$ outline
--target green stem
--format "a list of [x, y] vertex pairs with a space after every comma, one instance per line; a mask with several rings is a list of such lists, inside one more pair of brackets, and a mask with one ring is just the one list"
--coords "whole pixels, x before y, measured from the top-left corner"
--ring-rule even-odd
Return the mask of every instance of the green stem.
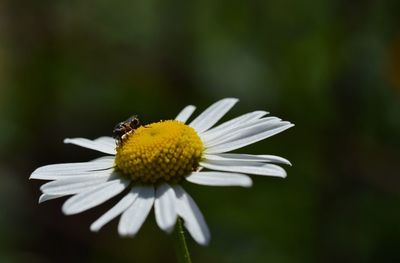
[[185, 232], [183, 226], [181, 217], [180, 219], [179, 217], [177, 221], [176, 238], [176, 250], [178, 258], [181, 263], [192, 263], [185, 236]]

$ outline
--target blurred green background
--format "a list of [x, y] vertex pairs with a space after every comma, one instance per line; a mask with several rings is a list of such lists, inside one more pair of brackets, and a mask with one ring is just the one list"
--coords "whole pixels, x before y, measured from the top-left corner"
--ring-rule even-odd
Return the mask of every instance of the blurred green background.
[[262, 109], [296, 124], [294, 128], [255, 145], [244, 148], [240, 152], [281, 155], [292, 161], [294, 167], [287, 167], [288, 179], [254, 177], [254, 186], [250, 189], [208, 187], [186, 184], [186, 188], [202, 210], [211, 230], [212, 240], [209, 247], [202, 247], [189, 240], [194, 262], [400, 262], [400, 182], [398, 165], [400, 160], [400, 0], [367, 0], [195, 1], [100, 1], [41, 1], [1, 0], [0, 9], [0, 262], [176, 262], [172, 238], [158, 229], [152, 213], [135, 239], [118, 238], [115, 220], [96, 235], [89, 231], [89, 225], [111, 206], [115, 200], [79, 215], [65, 217], [61, 212], [62, 199], [38, 205], [40, 181], [28, 181], [29, 174], [39, 166], [52, 163], [90, 160], [102, 154], [61, 143], [64, 137], [97, 137], [110, 134], [114, 124], [137, 112], [145, 123], [173, 117], [187, 104], [196, 104], [199, 111], [222, 97], [238, 97], [242, 101], [228, 114], [228, 118], [250, 111]]

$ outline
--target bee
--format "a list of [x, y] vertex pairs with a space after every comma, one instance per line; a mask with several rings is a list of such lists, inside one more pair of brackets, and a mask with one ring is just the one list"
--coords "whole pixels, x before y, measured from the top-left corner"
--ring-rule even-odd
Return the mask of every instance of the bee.
[[117, 124], [114, 128], [113, 131], [113, 136], [116, 140], [119, 145], [121, 144], [124, 138], [128, 133], [133, 132], [133, 131], [141, 126], [141, 123], [137, 115], [134, 115], [132, 116], [126, 120]]

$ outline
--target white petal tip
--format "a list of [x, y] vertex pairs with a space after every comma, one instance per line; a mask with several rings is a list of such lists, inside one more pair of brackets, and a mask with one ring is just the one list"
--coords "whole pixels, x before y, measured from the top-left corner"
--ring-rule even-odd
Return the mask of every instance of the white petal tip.
[[62, 211], [64, 215], [73, 215], [74, 213], [73, 212], [69, 210], [64, 208], [65, 207], [62, 207]]
[[134, 234], [126, 232], [119, 232], [119, 236], [123, 238], [130, 238], [136, 236]]
[[252, 187], [253, 183], [250, 177], [249, 176], [248, 180], [243, 180], [243, 181], [241, 185], [243, 187], [249, 188]]
[[46, 199], [44, 195], [42, 195], [39, 197], [38, 204], [40, 204], [46, 201]]
[[118, 235], [123, 238], [127, 238], [133, 236], [127, 231], [128, 230], [124, 228], [126, 227], [121, 227], [121, 220], [119, 221], [118, 230]]
[[29, 180], [33, 180], [38, 179], [39, 180], [43, 180], [39, 174], [32, 174], [29, 178]]
[[210, 238], [208, 238], [204, 240], [196, 240], [196, 242], [200, 245], [204, 246], [208, 246], [210, 242]]
[[174, 226], [172, 226], [167, 228], [161, 229], [164, 231], [168, 234], [171, 234], [173, 232], [174, 228]]
[[223, 100], [228, 101], [229, 101], [234, 104], [235, 104], [240, 100], [237, 98], [227, 98]]
[[40, 168], [40, 167], [36, 169], [35, 169], [29, 177], [29, 180], [34, 179], [38, 179], [39, 176], [40, 178], [40, 172], [38, 172]]
[[128, 236], [126, 232], [118, 231], [119, 236], [123, 238]]
[[95, 233], [99, 231], [101, 228], [102, 227], [97, 226], [99, 225], [93, 224], [90, 226], [90, 231], [95, 232]]
[[292, 164], [289, 160], [282, 158], [281, 159], [275, 162], [273, 160], [271, 163], [283, 164], [285, 165], [292, 166]]
[[74, 210], [76, 209], [71, 209], [71, 207], [64, 205], [69, 201], [67, 200], [62, 207], [62, 210], [63, 214], [68, 215], [73, 215], [78, 213], [80, 213]]
[[65, 138], [63, 141], [64, 144], [69, 144], [71, 141], [71, 139], [69, 138]]
[[287, 176], [287, 175], [286, 171], [282, 168], [281, 168], [282, 170], [273, 174], [274, 175], [268, 175], [270, 176], [282, 178], [286, 178]]

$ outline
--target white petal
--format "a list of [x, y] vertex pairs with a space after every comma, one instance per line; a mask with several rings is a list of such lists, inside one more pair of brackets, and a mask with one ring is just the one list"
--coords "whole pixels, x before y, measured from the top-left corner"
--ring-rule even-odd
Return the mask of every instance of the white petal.
[[227, 152], [241, 148], [248, 145], [267, 138], [281, 132], [295, 125], [288, 123], [284, 122], [280, 125], [283, 125], [275, 128], [264, 131], [259, 131], [258, 128], [253, 130], [249, 130], [249, 131], [245, 133], [245, 136], [234, 139], [236, 140], [227, 141], [217, 145], [206, 148], [205, 153], [210, 154], [220, 153]]
[[175, 205], [175, 193], [170, 185], [164, 183], [156, 188], [156, 196], [154, 206], [156, 222], [161, 229], [169, 233], [172, 232], [174, 226], [177, 218], [177, 215]]
[[213, 104], [209, 107], [203, 112], [194, 120], [188, 125], [192, 127], [199, 133], [203, 132], [205, 131], [211, 127], [221, 119], [238, 101], [238, 99], [234, 98], [227, 98], [219, 101]]
[[241, 174], [232, 173], [216, 172], [194, 172], [189, 176], [185, 179], [190, 182], [202, 185], [215, 186], [235, 186], [250, 187], [252, 186], [252, 182], [251, 178], [245, 175]]
[[177, 199], [176, 202], [178, 215], [184, 220], [184, 224], [186, 228], [196, 242], [202, 245], [208, 245], [210, 238], [210, 233], [207, 225], [201, 212], [193, 200], [178, 184], [173, 187]]
[[114, 157], [103, 157], [89, 162], [71, 163], [55, 164], [43, 166], [38, 168], [31, 174], [30, 179], [53, 180], [58, 179], [62, 177], [67, 176], [83, 175], [92, 173], [93, 171], [109, 169], [114, 166]]
[[101, 137], [94, 140], [90, 140], [85, 138], [68, 138], [64, 139], [64, 143], [69, 144], [73, 144], [86, 148], [112, 155], [116, 155], [116, 146], [114, 142], [114, 144], [110, 144], [104, 137]]
[[134, 202], [138, 195], [138, 188], [134, 187], [128, 194], [121, 199], [118, 203], [99, 218], [90, 226], [91, 231], [96, 232], [100, 230], [103, 226], [122, 213], [127, 210], [130, 206]]
[[201, 138], [203, 142], [207, 142], [216, 138], [217, 137], [230, 132], [234, 129], [238, 127], [246, 127], [247, 124], [255, 120], [257, 120], [267, 114], [268, 114], [268, 112], [262, 111], [254, 111], [256, 112], [251, 112], [240, 116], [225, 122], [201, 134]]
[[203, 159], [202, 162], [212, 164], [216, 164], [226, 166], [248, 166], [261, 167], [265, 165], [265, 163], [258, 161], [248, 161], [234, 160], [236, 161], [228, 160], [217, 160]]
[[89, 191], [80, 193], [69, 198], [64, 204], [62, 208], [64, 214], [69, 215], [76, 214], [84, 211], [94, 207], [101, 204], [122, 192], [129, 184], [129, 180], [119, 179], [100, 184], [99, 186]]
[[106, 136], [102, 136], [104, 137], [100, 137], [95, 140], [96, 141], [104, 144], [115, 149], [117, 145], [116, 144], [116, 140], [112, 137]]
[[107, 169], [109, 170], [96, 171], [89, 175], [72, 176], [53, 181], [47, 183], [41, 186], [40, 190], [44, 193], [50, 195], [67, 195], [80, 193], [94, 188], [98, 186], [98, 185], [107, 181], [111, 178], [114, 171], [113, 169]]
[[286, 173], [284, 169], [276, 165], [270, 164], [265, 164], [261, 166], [250, 166], [240, 165], [236, 166], [223, 164], [219, 161], [204, 161], [199, 164], [202, 166], [209, 169], [214, 170], [230, 172], [234, 172], [250, 174], [269, 176], [284, 177], [282, 178], [286, 177]]
[[42, 194], [39, 198], [38, 204], [39, 202], [39, 204], [44, 202], [50, 200], [58, 198], [63, 197], [63, 195], [54, 195]]
[[277, 163], [291, 165], [290, 161], [284, 158], [278, 156], [270, 155], [254, 155], [248, 154], [228, 153], [223, 153], [219, 154], [205, 154], [204, 157], [205, 160], [229, 161], [236, 162], [234, 161], [249, 162], [258, 162]]
[[99, 162], [105, 160], [111, 161], [110, 162], [115, 160], [115, 156], [101, 156], [103, 157], [99, 157], [94, 159], [88, 162]]
[[281, 119], [274, 117], [265, 117], [267, 118], [258, 119], [249, 121], [243, 124], [237, 125], [236, 127], [232, 127], [228, 130], [224, 130], [208, 138], [205, 138], [200, 135], [204, 143], [206, 148], [221, 144], [222, 143], [232, 141], [238, 138], [244, 136], [250, 132], [252, 133], [264, 131], [278, 127], [286, 124], [281, 122]]
[[179, 113], [175, 119], [176, 120], [180, 121], [184, 123], [188, 120], [194, 111], [195, 111], [196, 107], [192, 105], [188, 105], [190, 106], [187, 106]]
[[118, 227], [118, 231], [121, 236], [133, 236], [137, 233], [144, 222], [150, 211], [153, 205], [154, 199], [154, 187], [150, 186], [138, 186], [138, 196], [131, 206], [122, 214]]
[[284, 125], [288, 124], [288, 122], [282, 122], [281, 119], [274, 117], [263, 118], [258, 120], [254, 120], [244, 125], [240, 125], [234, 128], [228, 132], [221, 134], [206, 142], [205, 143], [206, 148], [209, 147], [236, 140], [255, 134], [269, 130], [271, 130]]

